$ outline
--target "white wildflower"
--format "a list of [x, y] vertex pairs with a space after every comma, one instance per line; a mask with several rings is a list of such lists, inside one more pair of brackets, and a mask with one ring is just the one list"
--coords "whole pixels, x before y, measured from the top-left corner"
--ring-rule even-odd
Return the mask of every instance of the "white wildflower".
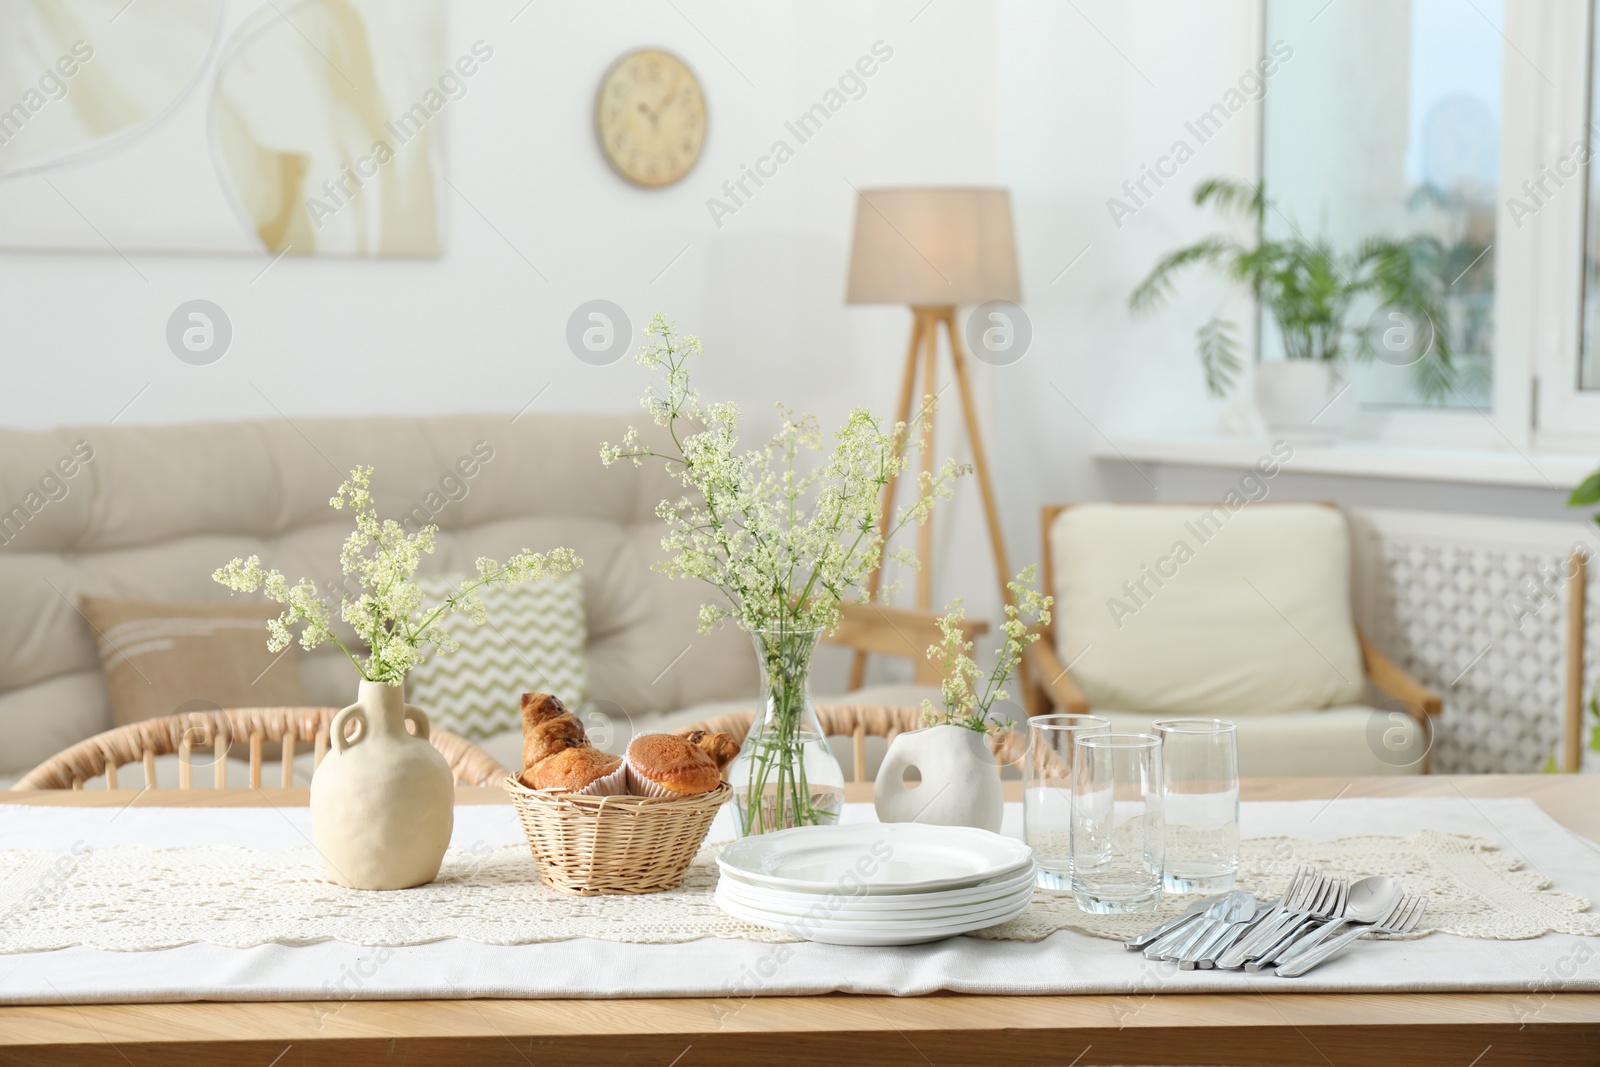
[[[284, 612], [267, 623], [269, 651], [279, 652], [293, 642], [292, 626], [301, 626], [299, 643], [307, 651], [329, 642], [339, 645], [365, 680], [400, 686], [407, 672], [425, 660], [431, 651], [447, 655], [459, 646], [437, 622], [445, 615], [465, 611], [477, 625], [486, 621], [487, 612], [476, 590], [491, 584], [515, 585], [574, 570], [583, 563], [571, 549], [557, 548], [542, 554], [523, 551], [502, 565], [487, 557], [477, 560], [478, 579], [467, 582], [439, 606], [425, 612], [422, 591], [412, 580], [423, 555], [434, 552], [437, 530], [432, 524], [411, 535], [396, 520], [378, 520], [369, 485], [372, 467], [356, 467], [329, 502], [334, 509], [353, 508], [357, 525], [341, 547], [340, 562], [348, 587], [363, 590], [358, 596], [344, 596], [331, 605], [308, 577], [291, 586], [279, 571], [263, 569], [259, 556], [233, 560], [213, 573], [214, 580], [237, 592], [262, 591], [268, 599], [286, 606]], [[369, 654], [361, 661], [332, 629], [335, 613], [365, 645]]]
[[1025, 649], [1040, 638], [1038, 628], [1050, 624], [1053, 599], [1034, 589], [1035, 569], [1031, 564], [1007, 584], [1012, 600], [1006, 605], [1002, 647], [996, 650], [996, 663], [980, 691], [978, 684], [985, 676], [970, 655], [973, 645], [967, 640], [961, 625], [965, 617], [961, 598], [953, 601], [939, 621], [942, 643], [928, 647], [926, 656], [940, 667], [943, 677], [941, 687], [942, 709], [935, 709], [931, 701], [923, 701], [924, 720], [930, 725], [961, 725], [984, 733], [992, 726], [1009, 726], [990, 720], [993, 704], [1010, 696], [1003, 686], [1016, 668]]
[[[685, 488], [685, 496], [660, 502], [655, 513], [670, 526], [661, 544], [670, 556], [656, 568], [671, 576], [701, 579], [721, 592], [726, 602], [703, 605], [698, 618], [702, 631], [729, 617], [746, 629], [830, 630], [846, 597], [867, 598], [865, 584], [881, 559], [886, 542], [903, 526], [926, 521], [935, 500], [951, 496], [953, 479], [968, 469], [947, 461], [936, 473], [920, 475], [914, 500], [883, 521], [882, 496], [889, 481], [906, 470], [915, 432], [933, 411], [931, 396], [913, 424], [887, 426], [865, 409], [854, 409], [834, 435], [830, 453], [816, 418], [779, 407], [781, 428], [762, 449], [740, 451], [737, 430], [742, 413], [736, 404], [705, 401], [690, 385], [689, 361], [703, 353], [698, 339], [678, 336], [660, 313], [650, 321], [637, 362], [663, 374], [664, 381], [648, 389], [640, 402], [655, 424], [668, 430], [674, 449], [658, 453], [641, 442], [636, 428], [629, 428], [621, 444], [602, 447], [601, 462], [660, 460]], [[898, 552], [893, 557], [915, 565], [915, 558]]]

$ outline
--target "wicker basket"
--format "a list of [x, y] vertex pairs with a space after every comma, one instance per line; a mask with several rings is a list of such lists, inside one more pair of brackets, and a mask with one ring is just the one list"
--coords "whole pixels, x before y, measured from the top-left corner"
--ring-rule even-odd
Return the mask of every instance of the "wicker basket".
[[539, 867], [540, 879], [557, 891], [579, 895], [634, 894], [657, 892], [678, 886], [701, 845], [720, 806], [731, 798], [732, 789], [724, 782], [711, 792], [682, 798], [574, 795], [570, 793], [531, 790], [510, 774], [502, 782], [510, 796]]

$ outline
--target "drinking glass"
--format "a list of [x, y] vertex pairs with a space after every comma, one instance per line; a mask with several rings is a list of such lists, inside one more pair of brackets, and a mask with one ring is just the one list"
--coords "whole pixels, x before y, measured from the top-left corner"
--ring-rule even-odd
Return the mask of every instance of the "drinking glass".
[[1166, 833], [1164, 889], [1177, 893], [1221, 893], [1234, 887], [1240, 849], [1239, 816], [1239, 782], [1235, 722], [1210, 718], [1179, 718], [1156, 721], [1153, 728], [1162, 741], [1162, 796]]
[[1028, 717], [1028, 745], [1024, 761], [1023, 821], [1025, 842], [1034, 850], [1036, 867], [1035, 884], [1042, 888], [1068, 891], [1071, 887], [1071, 833], [1073, 746], [1074, 738], [1082, 734], [1110, 732], [1111, 723], [1106, 719], [1093, 715], [1051, 714]]
[[1074, 790], [1071, 826], [1071, 887], [1080, 910], [1101, 913], [1152, 911], [1161, 899], [1164, 858], [1164, 832], [1161, 789], [1162, 741], [1155, 735], [1111, 732], [1080, 735], [1075, 738], [1073, 768]]

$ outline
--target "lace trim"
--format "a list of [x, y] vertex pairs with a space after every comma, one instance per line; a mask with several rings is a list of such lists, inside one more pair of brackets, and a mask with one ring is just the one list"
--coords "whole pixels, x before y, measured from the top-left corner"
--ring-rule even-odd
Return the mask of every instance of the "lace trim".
[[[713, 902], [718, 844], [705, 847], [678, 889], [642, 896], [574, 897], [556, 893], [538, 881], [534, 862], [523, 844], [473, 850], [451, 849], [437, 882], [416, 889], [388, 892], [349, 891], [324, 880], [320, 862], [309, 846], [269, 852], [229, 846], [107, 846], [72, 855], [28, 850], [0, 852], [0, 954], [40, 951], [76, 946], [129, 952], [200, 943], [232, 947], [337, 941], [366, 946], [405, 946], [453, 938], [501, 946], [584, 938], [633, 943], [675, 943], [711, 937], [782, 943], [794, 937], [728, 917]], [[1408, 891], [1429, 897], [1426, 925], [1411, 938], [1437, 930], [1469, 938], [1517, 940], [1554, 932], [1600, 936], [1600, 916], [1586, 914], [1591, 902], [1576, 894], [1548, 891], [1549, 881], [1481, 838], [1425, 831], [1413, 837], [1364, 836], [1312, 843], [1279, 836], [1243, 841], [1239, 885], [1267, 898], [1278, 893], [1301, 862], [1357, 877], [1380, 872], [1400, 877]], [[1153, 914], [1123, 916], [1082, 914], [1067, 894], [1039, 890], [1027, 915], [972, 936], [1034, 942], [1065, 928], [1104, 938], [1124, 939], [1183, 909], [1187, 900], [1168, 900]]]

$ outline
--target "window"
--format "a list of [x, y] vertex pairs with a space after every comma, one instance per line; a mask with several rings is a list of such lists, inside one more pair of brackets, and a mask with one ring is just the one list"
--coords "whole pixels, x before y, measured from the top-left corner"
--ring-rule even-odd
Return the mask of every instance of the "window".
[[[1381, 440], [1503, 449], [1592, 452], [1600, 440], [1600, 176], [1587, 163], [1600, 149], [1600, 52], [1592, 3], [1529, 4], [1494, 0], [1339, 0], [1331, 4], [1264, 0], [1263, 47], [1281, 39], [1293, 48], [1262, 103], [1261, 175], [1271, 203], [1263, 230], [1268, 240], [1294, 233], [1349, 254], [1368, 238], [1419, 239], [1417, 261], [1437, 288], [1442, 333], [1456, 370], [1444, 388], [1412, 347], [1353, 368], [1351, 389], [1361, 406], [1352, 434]], [[1396, 324], [1371, 295], [1351, 305], [1352, 320], [1383, 329]], [[1270, 315], [1263, 313], [1260, 357], [1281, 358], [1283, 346]]]
[[[1324, 242], [1340, 281], [1355, 281], [1364, 276], [1357, 264], [1363, 244], [1382, 237], [1398, 243], [1436, 294], [1443, 322], [1420, 325], [1371, 296], [1359, 297], [1351, 306], [1352, 320], [1371, 324], [1377, 358], [1353, 369], [1353, 390], [1365, 409], [1492, 408], [1494, 253], [1502, 117], [1503, 3], [1498, 0], [1349, 0], [1323, 8], [1290, 0], [1270, 0], [1266, 8], [1266, 39], [1288, 41], [1295, 51], [1264, 101], [1262, 173], [1271, 208], [1266, 215], [1266, 236]], [[1283, 348], [1270, 315], [1263, 315], [1263, 358], [1279, 358]], [[1452, 353], [1448, 364], [1432, 356], [1438, 348]], [[1433, 340], [1430, 325], [1445, 336]]]

